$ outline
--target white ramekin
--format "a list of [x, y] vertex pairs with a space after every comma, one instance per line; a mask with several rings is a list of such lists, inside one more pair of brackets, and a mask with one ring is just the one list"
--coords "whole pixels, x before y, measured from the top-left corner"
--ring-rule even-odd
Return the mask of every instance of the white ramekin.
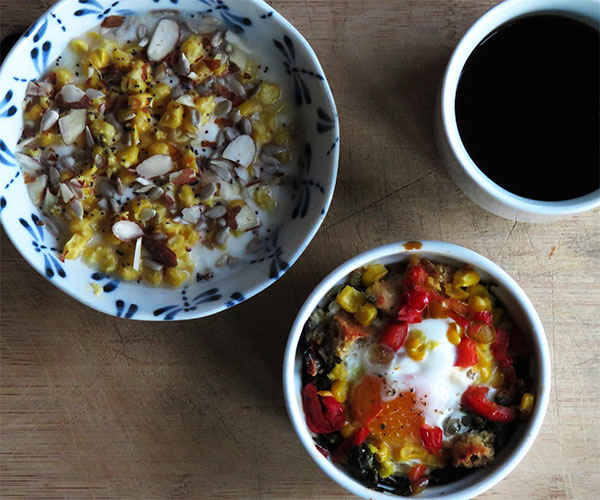
[[600, 26], [600, 4], [597, 0], [506, 0], [487, 12], [469, 29], [455, 49], [448, 64], [439, 93], [435, 118], [436, 136], [439, 150], [450, 176], [468, 197], [485, 209], [495, 214], [509, 219], [530, 222], [541, 222], [559, 219], [585, 211], [600, 207], [600, 189], [588, 194], [574, 199], [561, 201], [541, 201], [529, 199], [511, 193], [489, 179], [473, 162], [461, 140], [456, 120], [455, 101], [458, 83], [464, 66], [471, 53], [488, 34], [505, 23], [514, 19], [536, 13], [555, 13], [578, 19], [598, 27]]
[[513, 470], [529, 450], [542, 425], [549, 399], [551, 370], [549, 351], [543, 326], [531, 302], [519, 285], [501, 268], [486, 258], [469, 249], [444, 242], [424, 241], [420, 250], [406, 250], [402, 243], [395, 243], [372, 249], [349, 260], [330, 273], [313, 291], [301, 308], [292, 327], [286, 348], [283, 371], [284, 392], [288, 413], [293, 426], [301, 442], [309, 455], [330, 478], [350, 492], [364, 499], [385, 500], [399, 497], [392, 494], [375, 491], [364, 486], [320, 453], [315, 446], [312, 434], [306, 426], [301, 394], [302, 353], [297, 349], [305, 323], [314, 309], [334, 286], [341, 283], [351, 271], [371, 262], [387, 264], [406, 261], [414, 254], [452, 264], [469, 264], [480, 273], [483, 282], [496, 285], [493, 292], [503, 303], [508, 313], [528, 338], [533, 351], [531, 372], [534, 380], [533, 391], [537, 400], [531, 417], [520, 425], [507, 446], [497, 454], [495, 462], [490, 466], [475, 470], [460, 480], [441, 486], [428, 487], [417, 497], [423, 499], [465, 500], [473, 498], [494, 486]]

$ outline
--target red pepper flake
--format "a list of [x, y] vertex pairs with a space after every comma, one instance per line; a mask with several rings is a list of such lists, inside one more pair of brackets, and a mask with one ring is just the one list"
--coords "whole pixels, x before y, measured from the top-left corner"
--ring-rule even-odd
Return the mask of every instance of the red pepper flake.
[[217, 147], [217, 143], [213, 141], [209, 141], [205, 140], [201, 142], [201, 146], [204, 148], [209, 147], [207, 148], [216, 149]]

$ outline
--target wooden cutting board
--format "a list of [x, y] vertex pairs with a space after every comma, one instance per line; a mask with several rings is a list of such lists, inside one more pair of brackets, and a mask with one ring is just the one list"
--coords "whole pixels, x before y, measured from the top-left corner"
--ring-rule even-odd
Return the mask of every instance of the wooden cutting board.
[[[302, 32], [319, 55], [337, 102], [342, 129], [341, 158], [336, 194], [323, 227], [297, 264], [277, 283], [257, 297], [213, 318], [167, 325], [131, 322], [105, 316], [80, 305], [35, 273], [16, 252], [4, 234], [1, 239], [0, 430], [0, 496], [4, 498], [50, 499], [54, 498], [329, 499], [350, 497], [313, 464], [301, 447], [289, 423], [282, 398], [281, 369], [284, 344], [295, 314], [311, 289], [334, 267], [357, 253], [377, 245], [402, 239], [444, 240], [470, 247], [498, 263], [518, 281], [536, 305], [547, 332], [553, 360], [552, 399], [543, 429], [529, 454], [509, 477], [480, 498], [540, 499], [596, 499], [600, 497], [600, 320], [600, 213], [590, 213], [565, 221], [541, 225], [515, 223], [495, 217], [472, 204], [452, 183], [439, 161], [432, 134], [433, 103], [444, 67], [461, 34], [496, 0], [281, 0], [269, 2]], [[45, 0], [3, 0], [0, 9], [0, 38], [23, 32], [52, 2]]]

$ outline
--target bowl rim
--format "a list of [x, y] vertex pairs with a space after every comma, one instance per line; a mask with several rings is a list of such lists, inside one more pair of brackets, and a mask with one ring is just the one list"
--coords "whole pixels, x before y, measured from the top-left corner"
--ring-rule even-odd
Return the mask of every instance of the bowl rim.
[[441, 123], [444, 136], [460, 168], [477, 186], [498, 203], [529, 214], [545, 216], [563, 216], [572, 215], [600, 207], [600, 188], [581, 196], [572, 199], [555, 201], [543, 201], [523, 197], [506, 190], [484, 174], [469, 155], [460, 137], [455, 110], [456, 89], [465, 63], [475, 48], [491, 31], [505, 23], [521, 17], [537, 13], [558, 12], [575, 15], [577, 5], [592, 4], [592, 0], [579, 0], [571, 4], [560, 0], [505, 0], [489, 10], [473, 23], [458, 43], [451, 55], [444, 74], [441, 86]]
[[352, 493], [364, 499], [389, 500], [400, 496], [370, 489], [344, 473], [323, 456], [316, 448], [311, 434], [306, 425], [303, 411], [298, 401], [298, 394], [295, 387], [297, 347], [306, 321], [325, 294], [338, 282], [353, 270], [370, 262], [389, 257], [416, 254], [428, 254], [470, 264], [475, 268], [483, 270], [504, 286], [522, 307], [525, 314], [532, 326], [532, 343], [539, 361], [537, 377], [538, 386], [535, 409], [527, 422], [526, 431], [523, 438], [500, 465], [474, 484], [460, 491], [436, 496], [420, 494], [425, 499], [465, 500], [473, 498], [496, 485], [513, 470], [528, 452], [541, 428], [549, 403], [551, 379], [551, 367], [550, 354], [544, 329], [540, 319], [531, 301], [513, 278], [494, 262], [472, 250], [449, 243], [437, 241], [419, 241], [423, 245], [418, 249], [405, 249], [408, 240], [385, 245], [368, 250], [344, 262], [324, 278], [313, 290], [300, 309], [291, 329], [285, 350], [283, 368], [283, 389], [287, 412], [292, 425], [305, 450], [322, 471], [336, 483]]
[[[317, 71], [323, 77], [321, 89], [333, 115], [333, 129], [337, 138], [336, 145], [330, 152], [329, 157], [331, 181], [328, 186], [324, 186], [324, 193], [323, 212], [310, 227], [299, 246], [286, 257], [288, 266], [274, 278], [266, 277], [257, 284], [247, 289], [242, 290], [244, 299], [231, 306], [224, 301], [217, 303], [214, 307], [201, 310], [197, 313], [176, 319], [177, 321], [192, 320], [214, 315], [252, 298], [260, 293], [280, 279], [298, 260], [312, 241], [320, 228], [329, 210], [335, 190], [339, 166], [339, 158], [341, 139], [339, 119], [336, 103], [329, 83], [317, 54], [303, 34], [280, 13], [263, 0], [245, 0], [272, 13], [272, 17], [294, 40], [302, 45], [311, 63]], [[80, 295], [63, 281], [51, 280], [46, 277], [42, 269], [38, 269], [35, 265], [32, 252], [23, 253], [17, 243], [17, 239], [6, 227], [0, 210], [0, 223], [14, 248], [36, 272], [59, 289], [77, 301], [95, 310], [113, 317], [119, 317], [110, 307], [101, 307], [101, 303]], [[6, 55], [0, 66], [0, 79], [5, 78], [4, 74], [7, 70], [7, 64], [16, 52], [25, 44], [27, 39], [25, 35], [43, 19], [57, 10], [62, 8], [71, 3], [76, 4], [76, 0], [60, 0], [54, 3], [39, 16], [21, 36]], [[140, 311], [134, 317], [128, 318], [137, 321], [164, 321], [164, 319], [152, 315], [150, 311]], [[139, 13], [165, 10], [158, 7], [138, 10], [133, 5], [131, 9], [135, 14]], [[65, 33], [65, 49], [72, 38]], [[142, 290], [152, 288], [144, 284], [139, 284]], [[93, 267], [89, 266], [90, 271], [94, 271]], [[18, 113], [23, 112], [20, 106]], [[181, 290], [182, 286], [173, 289]], [[17, 163], [17, 168], [21, 168]]]

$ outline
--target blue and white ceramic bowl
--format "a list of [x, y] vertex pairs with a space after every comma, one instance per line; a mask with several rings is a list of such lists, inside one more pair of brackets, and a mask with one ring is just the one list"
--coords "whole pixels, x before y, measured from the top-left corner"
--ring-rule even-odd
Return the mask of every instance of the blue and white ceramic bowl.
[[[23, 257], [41, 274], [62, 290], [86, 305], [110, 315], [141, 320], [181, 320], [207, 316], [233, 306], [255, 295], [276, 281], [299, 257], [320, 227], [330, 204], [336, 180], [339, 146], [339, 127], [334, 100], [320, 64], [309, 44], [293, 26], [262, 0], [61, 0], [41, 17], [17, 42], [0, 69], [0, 218], [6, 233]], [[90, 30], [109, 15], [128, 15], [166, 9], [197, 15], [207, 13], [220, 19], [259, 52], [261, 60], [271, 61], [272, 76], [292, 95], [302, 133], [300, 164], [301, 175], [292, 209], [255, 259], [224, 278], [204, 283], [190, 282], [180, 289], [154, 288], [105, 276], [80, 261], [59, 262], [59, 250], [53, 246], [55, 240], [40, 222], [40, 215], [30, 200], [14, 155], [22, 126], [22, 103], [28, 81], [38, 79], [73, 38]], [[93, 284], [101, 285], [103, 293], [95, 296]]]

